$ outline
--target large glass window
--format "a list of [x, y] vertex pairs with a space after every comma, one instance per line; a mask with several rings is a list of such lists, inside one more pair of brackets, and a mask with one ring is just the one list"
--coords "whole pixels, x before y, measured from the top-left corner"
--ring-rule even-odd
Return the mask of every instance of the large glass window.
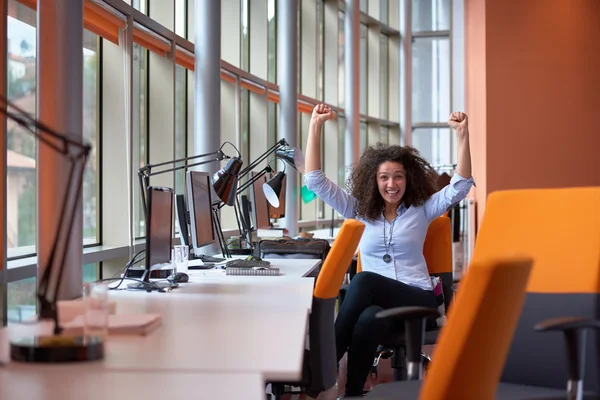
[[[175, 159], [185, 158], [187, 155], [187, 96], [187, 81], [186, 77], [187, 73], [186, 69], [180, 66], [176, 66], [175, 89]], [[175, 172], [175, 193], [181, 194], [185, 192], [185, 168]], [[184, 162], [176, 166], [187, 164]]]
[[[6, 204], [7, 226], [7, 249], [9, 258], [36, 253], [36, 141], [34, 137], [11, 120], [7, 120], [7, 200]], [[25, 6], [13, 0], [9, 4], [10, 13], [7, 19], [7, 32], [8, 54], [7, 67], [8, 99], [35, 117], [36, 110], [36, 12]]]
[[[8, 190], [7, 207], [7, 245], [9, 258], [34, 254], [36, 250], [36, 139], [9, 119], [7, 125], [7, 162], [8, 166], [7, 181]], [[99, 208], [99, 153], [97, 144], [99, 134], [98, 79], [98, 36], [84, 29], [83, 38], [83, 139], [93, 147], [85, 169], [83, 183], [83, 244], [95, 244], [100, 241], [98, 228]], [[10, 12], [7, 18], [8, 47], [8, 99], [35, 117], [36, 113], [36, 11], [11, 0]]]
[[450, 0], [412, 0], [412, 22], [413, 30], [418, 31], [431, 31], [450, 30]]
[[186, 38], [186, 14], [187, 16], [186, 7], [186, 0], [175, 0], [175, 32], [178, 36]]
[[268, 80], [271, 82], [276, 83], [276, 75], [277, 53], [276, 51], [277, 47], [277, 27], [276, 0], [268, 0]]
[[367, 48], [368, 40], [368, 30], [367, 26], [361, 23], [360, 26], [360, 43], [359, 47], [360, 51], [360, 111], [361, 114], [367, 114], [368, 82], [368, 52]]
[[36, 314], [36, 295], [35, 297], [37, 282], [36, 276], [29, 278], [13, 282], [9, 282], [7, 285], [7, 318], [9, 322], [19, 322], [32, 319]]
[[451, 133], [449, 128], [419, 128], [412, 131], [413, 144], [420, 152], [423, 157], [434, 166], [445, 165], [451, 164], [455, 158], [454, 150], [451, 144]]
[[389, 55], [388, 51], [389, 47], [389, 40], [388, 36], [384, 35], [380, 35], [380, 118], [385, 119], [389, 118], [389, 66], [388, 59]]
[[339, 107], [344, 108], [345, 106], [345, 43], [344, 45], [345, 37], [345, 24], [344, 26], [345, 14], [340, 11], [338, 15], [339, 16], [338, 23], [338, 103]]
[[133, 190], [135, 206], [134, 209], [134, 235], [137, 237], [145, 237], [144, 218], [139, 186], [137, 178], [137, 170], [147, 164], [148, 160], [147, 143], [148, 145], [148, 118], [147, 114], [148, 96], [148, 50], [134, 43], [133, 54], [133, 80], [132, 84], [133, 90], [133, 162], [133, 182], [135, 182]]
[[84, 36], [83, 63], [84, 67], [83, 76], [83, 139], [93, 147], [85, 168], [83, 183], [83, 238], [84, 244], [96, 244], [100, 242], [99, 231], [99, 175], [100, 167], [99, 163], [100, 157], [98, 144], [99, 130], [99, 93], [98, 89], [99, 81], [98, 36], [84, 29]]
[[416, 38], [413, 42], [412, 52], [413, 56], [412, 61], [413, 78], [412, 83], [412, 117], [414, 123], [427, 122], [445, 122], [450, 112], [450, 42], [448, 38]]

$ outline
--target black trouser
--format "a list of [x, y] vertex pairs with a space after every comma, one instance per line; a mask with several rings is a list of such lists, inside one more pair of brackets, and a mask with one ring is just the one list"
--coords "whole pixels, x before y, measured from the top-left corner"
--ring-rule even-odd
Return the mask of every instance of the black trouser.
[[351, 281], [335, 322], [336, 346], [338, 362], [348, 350], [346, 396], [357, 396], [362, 395], [362, 390], [371, 369], [378, 345], [382, 343], [386, 329], [393, 328], [393, 324], [375, 318], [375, 314], [381, 310], [403, 306], [420, 306], [437, 308], [437, 302], [433, 292], [410, 286], [403, 283], [372, 272], [360, 272]]

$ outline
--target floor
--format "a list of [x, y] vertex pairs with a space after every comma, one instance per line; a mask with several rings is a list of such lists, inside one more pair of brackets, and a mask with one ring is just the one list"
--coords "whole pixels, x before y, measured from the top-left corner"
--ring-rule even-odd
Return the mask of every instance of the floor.
[[[372, 374], [367, 380], [364, 389], [369, 390], [380, 384], [393, 381], [393, 372], [389, 359], [385, 360], [380, 360], [377, 375]], [[340, 361], [340, 368], [336, 387], [333, 388], [321, 394], [316, 400], [336, 400], [339, 395], [343, 394], [345, 385], [346, 369], [346, 356]], [[282, 396], [282, 400], [311, 400], [312, 398], [305, 395], [288, 395]], [[431, 357], [433, 356], [433, 351], [435, 346], [423, 346], [423, 353]]]
[[[377, 376], [373, 375], [370, 376], [365, 385], [365, 390], [369, 390], [376, 385], [387, 382], [393, 381], [393, 372], [390, 363], [390, 359], [386, 360], [381, 360], [378, 369]], [[317, 400], [336, 400], [338, 396], [343, 393], [345, 384], [346, 368], [346, 356], [340, 362], [340, 369], [337, 384], [337, 389], [333, 388], [319, 396]], [[281, 400], [310, 400], [312, 398], [305, 395], [284, 395]]]

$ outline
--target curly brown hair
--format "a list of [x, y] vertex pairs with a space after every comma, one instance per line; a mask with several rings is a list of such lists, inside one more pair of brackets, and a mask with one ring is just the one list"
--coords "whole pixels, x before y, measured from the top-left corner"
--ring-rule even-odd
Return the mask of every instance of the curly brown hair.
[[358, 217], [373, 221], [380, 218], [385, 204], [378, 188], [377, 179], [377, 173], [379, 165], [387, 161], [398, 162], [402, 164], [406, 172], [406, 189], [402, 201], [406, 207], [423, 205], [430, 196], [437, 191], [437, 179], [438, 175], [428, 162], [422, 158], [417, 150], [410, 146], [387, 145], [379, 143], [368, 148], [362, 155], [357, 165], [353, 168], [346, 184], [348, 192], [357, 199], [357, 206], [356, 213]]

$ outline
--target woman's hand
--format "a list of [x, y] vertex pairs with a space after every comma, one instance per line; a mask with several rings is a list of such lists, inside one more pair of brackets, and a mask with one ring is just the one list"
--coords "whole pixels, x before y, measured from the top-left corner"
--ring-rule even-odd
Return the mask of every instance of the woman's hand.
[[324, 104], [319, 104], [314, 107], [311, 118], [311, 123], [317, 123], [320, 125], [324, 124], [328, 120], [335, 118], [335, 116], [332, 111], [330, 107]]
[[466, 134], [468, 131], [468, 117], [465, 113], [461, 112], [452, 112], [449, 118], [448, 123], [458, 134]]

